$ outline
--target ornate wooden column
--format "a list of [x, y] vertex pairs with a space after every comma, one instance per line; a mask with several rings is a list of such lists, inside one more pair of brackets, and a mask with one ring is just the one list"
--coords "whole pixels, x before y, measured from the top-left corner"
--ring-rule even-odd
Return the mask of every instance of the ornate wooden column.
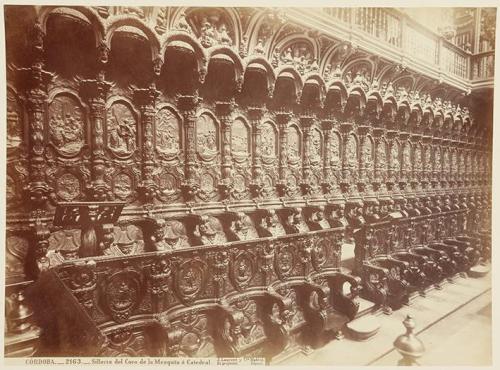
[[449, 140], [444, 138], [445, 139], [441, 139], [441, 147], [442, 149], [446, 148], [447, 149], [446, 153], [443, 149], [443, 169], [441, 175], [441, 186], [444, 190], [445, 189], [449, 186], [448, 182], [450, 178], [451, 163], [450, 148], [449, 146], [450, 142]]
[[105, 107], [107, 94], [112, 84], [104, 80], [104, 73], [100, 73], [97, 79], [83, 80], [80, 85], [81, 93], [88, 102], [90, 110], [90, 118], [92, 137], [92, 180], [91, 185], [87, 186], [87, 190], [91, 199], [101, 201], [112, 198], [109, 184], [104, 180], [105, 168], [104, 135], [104, 129]]
[[263, 186], [262, 172], [261, 147], [261, 136], [262, 132], [261, 125], [261, 121], [264, 111], [264, 107], [248, 107], [248, 113], [252, 127], [252, 181], [250, 184], [250, 190], [253, 196], [259, 196], [262, 194]]
[[149, 88], [143, 89], [136, 89], [134, 92], [134, 98], [138, 105], [141, 113], [142, 141], [142, 180], [138, 187], [140, 193], [146, 203], [152, 203], [158, 191], [158, 186], [153, 179], [153, 172], [155, 168], [155, 158], [153, 141], [154, 137], [155, 108], [156, 102], [159, 92], [153, 83]]
[[364, 162], [365, 158], [364, 153], [364, 149], [366, 141], [366, 136], [369, 131], [370, 127], [364, 125], [362, 126], [358, 126], [357, 132], [358, 130], [359, 146], [359, 166], [358, 189], [359, 192], [364, 192], [367, 184], [369, 180], [366, 175], [366, 163]]
[[422, 165], [422, 177], [421, 182], [423, 187], [426, 188], [429, 183], [431, 179], [432, 170], [431, 166], [430, 147], [432, 140], [432, 136], [424, 135], [422, 138], [423, 146], [423, 150], [422, 154], [423, 158]]
[[[434, 154], [433, 163], [434, 167], [433, 168], [431, 179], [431, 184], [433, 188], [435, 188], [440, 185], [441, 178], [442, 160], [442, 151], [438, 162], [435, 155]], [[441, 138], [436, 137], [432, 137], [432, 144], [435, 148], [438, 147], [440, 148], [441, 144]], [[436, 154], [438, 150], [434, 149], [434, 153]]]
[[334, 119], [325, 119], [321, 121], [321, 127], [324, 134], [324, 152], [323, 175], [324, 181], [322, 184], [323, 190], [325, 194], [329, 194], [333, 192], [334, 188], [334, 180], [331, 167], [331, 159], [332, 131], [334, 123]]
[[178, 97], [177, 102], [178, 107], [182, 112], [184, 119], [185, 145], [185, 182], [181, 185], [183, 194], [186, 201], [191, 201], [194, 197], [199, 189], [199, 184], [197, 180], [196, 142], [196, 113], [198, 105], [201, 101], [198, 95], [194, 94], [195, 95], [183, 95]]
[[309, 156], [311, 151], [311, 128], [313, 123], [314, 117], [310, 115], [300, 115], [300, 122], [302, 127], [304, 148], [302, 155], [302, 167], [303, 171], [301, 184], [300, 184], [303, 195], [311, 195], [312, 189], [310, 182], [311, 170], [311, 165]]
[[[410, 139], [413, 144], [413, 151], [412, 155], [413, 165], [411, 184], [412, 188], [414, 191], [419, 189], [421, 174], [421, 165], [422, 167], [421, 158], [416, 158], [416, 150], [419, 146], [422, 135], [420, 134], [411, 134]], [[420, 157], [421, 155], [423, 153], [420, 153]]]
[[29, 144], [30, 148], [29, 153], [30, 182], [25, 187], [31, 208], [43, 208], [52, 190], [46, 182], [45, 172], [46, 168], [45, 159], [45, 142], [44, 135], [47, 98], [47, 86], [52, 77], [52, 75], [43, 69], [43, 63], [37, 62], [30, 68], [17, 70], [25, 84], [26, 96], [26, 102], [29, 131]]
[[232, 114], [235, 105], [234, 101], [224, 101], [222, 102], [216, 102], [216, 112], [222, 127], [222, 145], [221, 168], [221, 181], [218, 186], [222, 199], [227, 199], [230, 195], [233, 186], [232, 177], [232, 165], [231, 142], [231, 136]]
[[[394, 146], [396, 145], [395, 139], [398, 132], [394, 130], [387, 130], [386, 134], [388, 141], [388, 148], [387, 152], [389, 153], [387, 162], [387, 166], [388, 170], [387, 171], [386, 185], [388, 191], [392, 191], [396, 182], [398, 181], [398, 178], [396, 170], [396, 162], [398, 158], [394, 158], [393, 153]], [[397, 154], [399, 157], [399, 152]]]
[[279, 194], [284, 195], [288, 190], [286, 178], [287, 178], [288, 160], [288, 142], [287, 138], [288, 130], [288, 124], [291, 118], [291, 113], [285, 111], [276, 113], [276, 120], [278, 124], [279, 134], [279, 162], [278, 166], [279, 176], [279, 181], [277, 185]]
[[351, 177], [349, 171], [348, 165], [347, 148], [348, 139], [354, 126], [352, 122], [343, 122], [340, 124], [340, 128], [342, 140], [341, 156], [342, 170], [342, 177], [340, 182], [341, 190], [344, 192], [348, 192], [351, 184]]
[[407, 185], [409, 180], [409, 174], [405, 172], [408, 165], [405, 163], [405, 159], [411, 161], [411, 157], [409, 158], [405, 158], [405, 151], [406, 145], [409, 145], [408, 140], [410, 134], [406, 132], [399, 132], [399, 138], [401, 142], [400, 164], [399, 173], [399, 187], [401, 191], [405, 191]]
[[[383, 128], [375, 127], [377, 128], [373, 128], [374, 144], [375, 148], [374, 153], [374, 160], [375, 164], [374, 169], [374, 174], [372, 182], [373, 191], [376, 192], [379, 190], [385, 174], [382, 173], [382, 169], [381, 164], [383, 159], [385, 162], [385, 159], [379, 158], [379, 146], [383, 143], [382, 138], [385, 131]], [[385, 149], [384, 152], [385, 154]]]
[[45, 142], [44, 135], [47, 98], [47, 87], [53, 76], [52, 74], [44, 70], [44, 39], [45, 35], [39, 22], [36, 21], [28, 36], [31, 50], [31, 67], [27, 68], [20, 68], [16, 70], [20, 83], [20, 88], [25, 91], [28, 123], [29, 142], [29, 183], [25, 185], [24, 190], [27, 195], [29, 208], [36, 209], [43, 208], [52, 191], [46, 181], [45, 174], [46, 167], [44, 158], [45, 152]]

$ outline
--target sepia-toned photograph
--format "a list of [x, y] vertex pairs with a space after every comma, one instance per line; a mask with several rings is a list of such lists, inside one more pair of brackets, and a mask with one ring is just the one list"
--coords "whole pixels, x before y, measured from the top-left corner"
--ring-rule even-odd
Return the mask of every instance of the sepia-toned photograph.
[[78, 5], [4, 5], [5, 70], [6, 123], [4, 127], [6, 162], [1, 176], [5, 184], [5, 307], [4, 360], [24, 360], [24, 364], [113, 365], [116, 357], [144, 360], [162, 366], [179, 358], [191, 365], [219, 364], [275, 365], [492, 366], [492, 165], [496, 7], [335, 7], [335, 1], [327, 7], [215, 6], [90, 6], [83, 2]]

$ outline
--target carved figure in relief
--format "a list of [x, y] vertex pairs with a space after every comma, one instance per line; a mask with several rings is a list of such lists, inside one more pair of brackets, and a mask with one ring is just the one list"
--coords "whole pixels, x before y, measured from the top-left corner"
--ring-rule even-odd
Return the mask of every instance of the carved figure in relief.
[[377, 147], [377, 164], [379, 168], [385, 168], [386, 166], [386, 155], [385, 144], [384, 142], [380, 142]]
[[332, 139], [331, 150], [331, 158], [330, 156], [331, 166], [334, 168], [338, 168], [340, 163], [340, 141], [338, 136], [337, 135], [333, 135]]
[[209, 47], [213, 46], [215, 39], [215, 30], [212, 24], [205, 18], [202, 22], [201, 34], [200, 39], [201, 44], [205, 47]]
[[346, 148], [346, 153], [347, 163], [349, 168], [353, 168], [357, 167], [358, 162], [357, 153], [357, 145], [355, 140], [353, 136], [349, 136], [347, 141]]
[[108, 111], [107, 125], [108, 131], [108, 147], [118, 154], [131, 154], [136, 148], [136, 126], [134, 117], [128, 107], [120, 103], [116, 103]]
[[365, 168], [368, 168], [372, 167], [373, 163], [372, 148], [372, 143], [370, 140], [366, 140], [363, 147], [363, 154], [362, 152], [363, 157], [363, 161]]
[[275, 132], [272, 126], [268, 123], [266, 124], [265, 124], [262, 130], [261, 143], [261, 151], [263, 156], [268, 157], [274, 157], [276, 152], [275, 145]]
[[217, 141], [216, 126], [212, 118], [206, 115], [199, 116], [197, 127], [197, 144], [198, 152], [202, 154], [214, 154], [217, 150]]
[[391, 168], [395, 170], [397, 170], [399, 167], [398, 148], [397, 144], [395, 143], [394, 143], [391, 148]]
[[195, 234], [200, 240], [203, 245], [211, 245], [225, 243], [226, 241], [224, 237], [215, 229], [215, 225], [213, 225], [213, 221], [207, 216], [201, 216], [199, 223], [196, 227]]
[[288, 144], [287, 151], [287, 156], [289, 161], [297, 161], [299, 158], [300, 153], [299, 144], [299, 135], [296, 129], [295, 128], [291, 128], [288, 132], [287, 143]]
[[169, 111], [169, 110], [165, 109], [159, 112], [156, 125], [156, 145], [159, 151], [168, 154], [176, 154], [179, 150], [179, 123], [176, 117]]
[[318, 130], [313, 130], [311, 136], [311, 144], [309, 148], [308, 158], [311, 164], [315, 164], [320, 162], [321, 160], [321, 136]]
[[267, 210], [265, 217], [260, 220], [259, 227], [261, 231], [262, 236], [278, 236], [285, 235], [285, 231], [282, 225], [279, 220], [275, 210]]
[[244, 123], [240, 120], [236, 120], [232, 125], [231, 146], [232, 152], [238, 154], [247, 154], [248, 150], [248, 132], [246, 127]]
[[217, 38], [220, 44], [230, 46], [232, 45], [232, 40], [227, 31], [227, 28], [225, 24], [223, 23], [222, 23], [219, 28]]
[[411, 164], [410, 151], [410, 147], [408, 143], [404, 148], [403, 151], [403, 169], [407, 171], [411, 170]]
[[163, 221], [158, 223], [160, 227], [156, 228], [151, 238], [154, 246], [157, 251], [169, 251], [186, 248], [190, 247], [187, 237], [186, 232], [184, 225], [180, 222], [176, 220], [169, 220]]
[[49, 134], [50, 142], [63, 153], [68, 154], [73, 154], [79, 151], [84, 144], [83, 131], [82, 113], [80, 108], [74, 100], [66, 96], [61, 96], [54, 99], [54, 100], [49, 107]]
[[70, 201], [76, 198], [80, 193], [80, 184], [77, 178], [73, 174], [67, 173], [59, 177], [58, 178], [56, 184], [56, 192], [59, 197], [66, 201]]

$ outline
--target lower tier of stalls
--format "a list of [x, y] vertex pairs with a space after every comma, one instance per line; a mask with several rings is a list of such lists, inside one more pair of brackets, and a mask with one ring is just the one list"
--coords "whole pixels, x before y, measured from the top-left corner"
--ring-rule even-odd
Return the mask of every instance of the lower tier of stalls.
[[[484, 189], [396, 196], [378, 196], [337, 199], [333, 201], [284, 203], [241, 208], [141, 215], [127, 213], [123, 203], [113, 202], [61, 203], [51, 219], [32, 223], [26, 229], [8, 234], [7, 242], [21, 245], [28, 236], [35, 245], [26, 256], [30, 280], [17, 283], [13, 280], [7, 283], [7, 313], [6, 356], [103, 356], [262, 357], [269, 363], [276, 363], [299, 352], [308, 353], [349, 332], [362, 341], [376, 333], [377, 329], [362, 329], [354, 323], [376, 313], [391, 313], [410, 303], [412, 295], [422, 295], [459, 275], [474, 277], [485, 271], [491, 256], [491, 204], [489, 191]], [[341, 255], [347, 244], [354, 244], [353, 259]]]

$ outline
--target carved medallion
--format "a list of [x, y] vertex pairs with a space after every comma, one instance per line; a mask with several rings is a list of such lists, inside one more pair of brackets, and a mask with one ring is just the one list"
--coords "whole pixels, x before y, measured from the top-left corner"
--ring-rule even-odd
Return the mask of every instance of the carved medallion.
[[245, 177], [241, 175], [235, 175], [234, 178], [233, 182], [234, 190], [240, 193], [245, 191], [246, 189], [246, 184]]
[[200, 188], [203, 192], [208, 193], [213, 192], [215, 189], [215, 180], [210, 174], [206, 173], [204, 173], [200, 178]]
[[22, 143], [23, 127], [22, 113], [17, 99], [13, 92], [9, 88], [7, 91], [7, 148], [16, 148]]
[[80, 183], [78, 179], [73, 174], [69, 173], [65, 173], [57, 178], [56, 183], [56, 193], [59, 197], [65, 201], [71, 201], [78, 197], [81, 191], [80, 187]]
[[295, 263], [294, 259], [295, 259], [293, 252], [292, 247], [287, 245], [280, 245], [277, 249], [275, 260], [275, 268], [278, 275], [282, 279], [288, 277], [291, 273], [293, 269]]
[[329, 248], [332, 248], [329, 244], [330, 241], [326, 238], [318, 238], [314, 244], [312, 250], [312, 264], [316, 270], [320, 270], [326, 262]]
[[133, 188], [133, 184], [132, 180], [130, 176], [124, 173], [120, 173], [114, 177], [113, 184], [114, 193], [116, 197], [123, 200], [127, 198], [127, 197], [131, 195]]
[[137, 124], [135, 116], [130, 107], [122, 102], [116, 102], [107, 110], [107, 145], [112, 151], [114, 153], [118, 155], [130, 155], [136, 148], [136, 128]]
[[58, 95], [50, 104], [48, 109], [49, 121], [49, 140], [62, 154], [71, 155], [78, 153], [84, 144], [84, 118], [81, 107], [75, 98], [65, 95]]
[[189, 301], [195, 299], [204, 289], [206, 278], [206, 265], [198, 259], [192, 259], [181, 264], [175, 274], [175, 284], [177, 292], [182, 300]]
[[114, 320], [118, 322], [124, 322], [129, 316], [138, 303], [141, 297], [140, 282], [140, 276], [137, 272], [130, 270], [124, 270], [116, 273], [110, 276], [105, 288], [105, 298], [106, 304]]
[[165, 195], [171, 195], [175, 194], [178, 190], [178, 188], [177, 181], [175, 176], [169, 173], [163, 173], [158, 177], [159, 179], [159, 183], [160, 191]]
[[171, 110], [164, 108], [157, 113], [156, 120], [156, 147], [159, 152], [168, 156], [176, 155], [179, 151], [180, 147], [180, 122], [178, 118]]
[[236, 289], [240, 290], [245, 288], [249, 284], [255, 273], [255, 267], [254, 263], [255, 257], [249, 253], [242, 252], [235, 256], [230, 265], [230, 269], [231, 279]]

